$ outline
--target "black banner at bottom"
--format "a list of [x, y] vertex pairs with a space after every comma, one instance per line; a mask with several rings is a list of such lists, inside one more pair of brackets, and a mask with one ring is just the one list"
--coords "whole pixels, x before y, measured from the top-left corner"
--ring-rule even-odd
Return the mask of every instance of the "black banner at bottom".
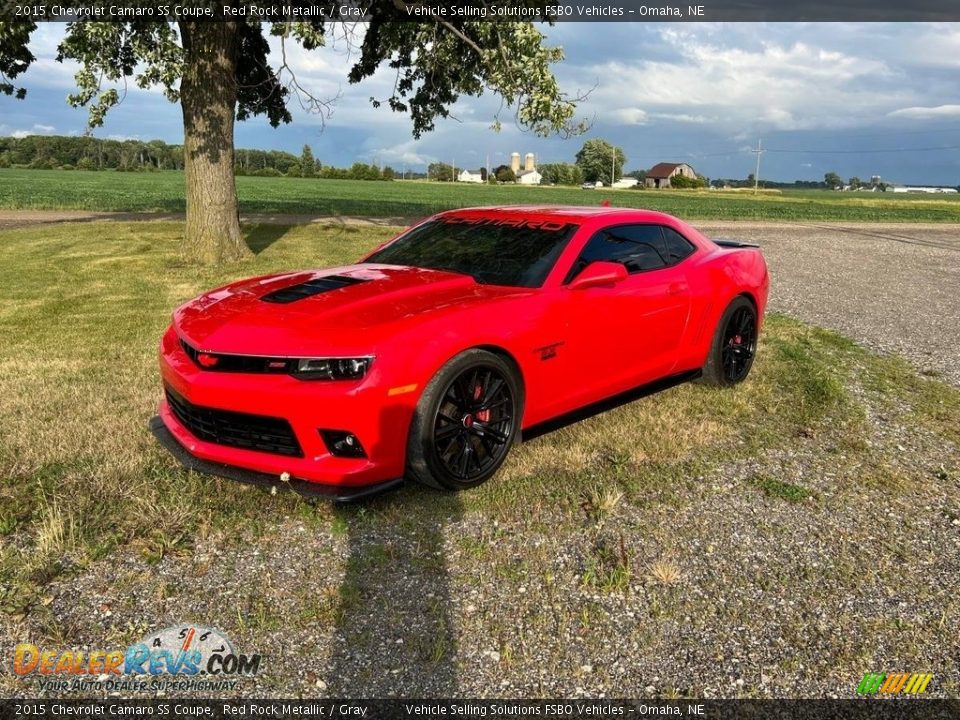
[[339, 720], [349, 718], [423, 719], [448, 718], [459, 720], [473, 720], [479, 718], [541, 718], [562, 720], [592, 718], [682, 718], [712, 720], [888, 720], [960, 720], [960, 700], [869, 698], [854, 700], [626, 700], [338, 700], [332, 699], [300, 700], [179, 700], [154, 698], [141, 700], [122, 699], [110, 700], [0, 700], [0, 718], [97, 718], [106, 720], [135, 717], [228, 719], [289, 718], [300, 720]]

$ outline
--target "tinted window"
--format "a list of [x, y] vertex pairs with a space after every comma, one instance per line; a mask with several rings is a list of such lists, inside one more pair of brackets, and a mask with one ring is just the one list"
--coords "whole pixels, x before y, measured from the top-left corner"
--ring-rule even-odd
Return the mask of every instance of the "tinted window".
[[667, 266], [660, 226], [654, 225], [636, 225], [610, 228], [601, 231], [589, 241], [572, 269], [566, 281], [570, 280], [591, 262], [600, 261], [616, 262], [624, 265], [630, 273], [659, 269]]
[[430, 221], [412, 230], [369, 257], [364, 262], [402, 265], [455, 272], [470, 275], [479, 283], [538, 288], [543, 282], [578, 225], [558, 222], [532, 221], [510, 217], [479, 218], [451, 216]]
[[695, 246], [689, 241], [677, 232], [670, 228], [664, 227], [662, 229], [664, 238], [665, 248], [668, 264], [673, 265], [678, 263], [694, 252]]

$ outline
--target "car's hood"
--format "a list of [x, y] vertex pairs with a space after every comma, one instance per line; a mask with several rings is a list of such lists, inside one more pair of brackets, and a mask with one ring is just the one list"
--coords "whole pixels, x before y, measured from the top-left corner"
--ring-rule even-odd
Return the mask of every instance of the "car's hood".
[[475, 303], [528, 291], [478, 284], [469, 276], [441, 271], [390, 265], [359, 264], [336, 268], [280, 274], [249, 279], [207, 293], [177, 308], [173, 321], [180, 336], [195, 348], [212, 352], [261, 355], [316, 355], [328, 352], [369, 352], [378, 339], [408, 323], [418, 321], [426, 315], [444, 311], [451, 312]]

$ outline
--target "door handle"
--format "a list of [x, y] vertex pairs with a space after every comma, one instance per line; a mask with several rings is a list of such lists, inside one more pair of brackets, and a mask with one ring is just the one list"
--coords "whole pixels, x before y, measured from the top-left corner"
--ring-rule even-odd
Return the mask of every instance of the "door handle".
[[677, 282], [671, 283], [668, 287], [668, 295], [678, 295], [683, 293], [686, 289], [686, 285], [684, 283]]

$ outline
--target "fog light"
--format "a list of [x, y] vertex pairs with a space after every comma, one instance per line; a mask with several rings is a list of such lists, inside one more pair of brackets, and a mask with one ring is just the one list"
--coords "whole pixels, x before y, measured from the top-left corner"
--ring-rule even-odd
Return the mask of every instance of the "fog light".
[[330, 453], [335, 456], [344, 457], [354, 457], [359, 458], [366, 457], [366, 453], [357, 437], [348, 431], [320, 429], [319, 431]]

